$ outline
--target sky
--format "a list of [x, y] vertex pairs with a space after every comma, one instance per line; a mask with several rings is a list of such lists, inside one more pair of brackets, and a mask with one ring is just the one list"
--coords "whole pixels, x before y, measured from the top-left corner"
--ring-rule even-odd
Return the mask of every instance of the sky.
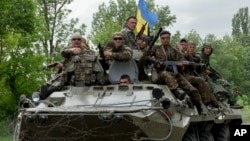
[[[195, 30], [202, 38], [209, 34], [214, 34], [216, 37], [221, 38], [226, 34], [230, 35], [232, 31], [232, 27], [231, 23], [233, 16], [237, 13], [240, 8], [250, 7], [250, 0], [153, 0], [156, 4], [160, 6], [164, 6], [168, 5], [170, 9], [172, 15], [176, 15], [176, 22], [172, 26], [167, 28], [171, 33], [175, 33], [178, 29], [183, 37], [187, 32], [188, 34], [191, 30]], [[76, 17], [80, 19], [80, 23], [83, 23], [87, 25], [87, 34], [89, 34], [91, 27], [92, 17], [93, 13], [97, 12], [100, 4], [104, 2], [108, 4], [109, 0], [74, 0], [70, 6], [69, 4], [69, 8], [72, 9], [72, 13], [70, 14], [70, 18], [76, 18]], [[125, 16], [124, 20], [127, 18]]]

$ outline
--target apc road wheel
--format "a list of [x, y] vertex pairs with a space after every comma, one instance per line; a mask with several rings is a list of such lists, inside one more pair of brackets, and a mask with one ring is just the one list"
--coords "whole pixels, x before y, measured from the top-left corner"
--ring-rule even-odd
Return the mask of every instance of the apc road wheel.
[[213, 134], [215, 141], [230, 141], [230, 136], [229, 125], [224, 125], [224, 124], [222, 125], [216, 125], [213, 130]]
[[202, 132], [200, 136], [200, 141], [214, 141], [214, 139], [212, 133], [208, 132]]
[[183, 138], [182, 141], [198, 141], [194, 133], [190, 132], [188, 132], [186, 133], [185, 134]]

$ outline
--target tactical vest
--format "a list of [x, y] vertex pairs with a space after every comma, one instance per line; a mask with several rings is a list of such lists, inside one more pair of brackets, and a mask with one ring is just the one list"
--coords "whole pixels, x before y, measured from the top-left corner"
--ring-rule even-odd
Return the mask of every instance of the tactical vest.
[[94, 73], [94, 64], [96, 59], [96, 55], [94, 51], [88, 50], [81, 54], [74, 56], [74, 57], [72, 61], [74, 62], [74, 81], [76, 86], [89, 85], [91, 85], [95, 83], [96, 79], [96, 77]]

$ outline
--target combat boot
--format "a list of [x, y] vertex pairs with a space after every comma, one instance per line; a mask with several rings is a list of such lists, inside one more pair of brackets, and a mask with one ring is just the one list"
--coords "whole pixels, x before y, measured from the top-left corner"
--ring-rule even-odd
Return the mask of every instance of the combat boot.
[[185, 90], [184, 92], [181, 88], [177, 88], [177, 89], [172, 90], [172, 92], [175, 96], [176, 98], [180, 100], [184, 100], [184, 99], [186, 95]]
[[184, 99], [189, 108], [194, 108], [194, 104], [192, 103], [191, 99], [187, 94]]
[[41, 100], [44, 100], [45, 99], [51, 94], [55, 91], [59, 90], [59, 87], [57, 87], [47, 84], [45, 84], [41, 86], [41, 93], [39, 95]]

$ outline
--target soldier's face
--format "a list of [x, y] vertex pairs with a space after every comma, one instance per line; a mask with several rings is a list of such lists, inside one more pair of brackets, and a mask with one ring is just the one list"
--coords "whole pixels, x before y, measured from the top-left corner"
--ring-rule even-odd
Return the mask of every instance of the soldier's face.
[[204, 50], [204, 54], [209, 55], [211, 54], [212, 49], [209, 47], [205, 47]]
[[197, 48], [193, 45], [189, 45], [188, 48], [188, 53], [190, 54], [194, 54], [196, 49]]
[[130, 84], [129, 80], [127, 79], [121, 79], [120, 81], [120, 85], [126, 85]]
[[115, 48], [119, 48], [123, 43], [123, 38], [120, 36], [114, 36], [113, 39], [114, 45], [115, 43]]
[[72, 38], [71, 41], [73, 47], [81, 47], [82, 41], [82, 39], [80, 38]]
[[170, 44], [170, 35], [168, 34], [164, 34], [159, 38], [161, 39], [161, 43], [165, 46], [169, 46]]
[[137, 24], [137, 20], [133, 18], [130, 18], [126, 23], [126, 27], [133, 31], [135, 28]]
[[187, 50], [188, 46], [188, 43], [186, 42], [182, 42], [180, 43], [181, 45], [183, 50]]
[[146, 41], [142, 40], [143, 39], [140, 39], [136, 40], [136, 42], [140, 47], [142, 49], [146, 48], [147, 44]]

